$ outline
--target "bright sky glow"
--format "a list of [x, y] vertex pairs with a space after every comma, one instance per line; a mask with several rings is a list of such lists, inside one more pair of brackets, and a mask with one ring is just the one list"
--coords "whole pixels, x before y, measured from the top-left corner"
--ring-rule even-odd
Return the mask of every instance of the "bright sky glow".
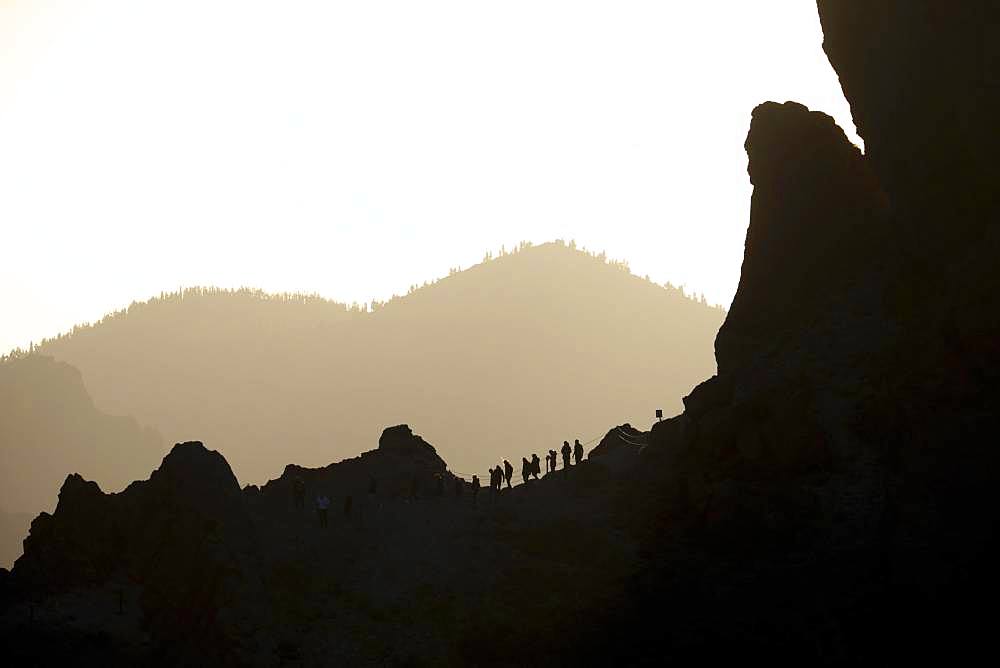
[[825, 54], [815, 4], [804, 0], [704, 0], [700, 2], [548, 0], [374, 0], [309, 2], [74, 0], [44, 2], [0, 0], [0, 353], [161, 292], [195, 284], [315, 292], [342, 301], [371, 301], [480, 261], [485, 251], [527, 239], [538, 242], [562, 238], [628, 261], [635, 273], [681, 285], [728, 306], [738, 281], [751, 192], [743, 147], [752, 108], [762, 101], [793, 99], [833, 115], [857, 143], [849, 111]]

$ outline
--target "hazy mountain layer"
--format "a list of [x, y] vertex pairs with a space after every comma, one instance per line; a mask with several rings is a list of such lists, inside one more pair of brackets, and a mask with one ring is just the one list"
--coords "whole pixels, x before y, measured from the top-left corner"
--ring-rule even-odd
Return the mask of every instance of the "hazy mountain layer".
[[256, 292], [192, 291], [143, 304], [41, 346], [41, 351], [79, 367], [97, 405], [111, 412], [132, 415], [175, 441], [197, 438], [224, 453], [242, 482], [259, 482], [277, 476], [287, 462], [318, 466], [359, 452], [389, 423], [417, 423], [456, 471], [485, 473], [488, 465], [532, 451], [542, 453], [568, 439], [601, 436], [609, 423], [651, 421], [656, 408], [679, 412], [680, 398], [697, 382], [715, 371], [711, 345], [725, 312], [631, 274], [621, 266], [556, 243], [520, 250], [458, 273], [366, 312], [315, 298], [272, 297]]
[[[0, 363], [0, 508], [8, 512], [36, 514], [53, 508], [56, 493], [69, 471], [86, 471], [85, 476], [100, 482], [105, 489], [117, 491], [136, 478], [144, 476], [163, 455], [163, 446], [159, 436], [151, 430], [141, 428], [133, 418], [111, 416], [96, 409], [84, 386], [79, 372], [70, 365], [45, 357], [35, 355]], [[17, 531], [0, 531], [0, 564], [20, 553], [20, 542], [28, 526], [21, 515], [9, 515], [7, 521], [18, 524]]]

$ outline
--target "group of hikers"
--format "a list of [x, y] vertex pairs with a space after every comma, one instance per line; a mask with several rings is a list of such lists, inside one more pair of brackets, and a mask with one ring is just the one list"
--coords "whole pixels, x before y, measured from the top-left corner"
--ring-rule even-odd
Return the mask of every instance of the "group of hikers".
[[[510, 489], [514, 470], [514, 466], [505, 458], [502, 463], [490, 469], [490, 489], [496, 493], [500, 492], [504, 484]], [[584, 454], [584, 447], [577, 438], [572, 446], [565, 440], [561, 449], [564, 471], [568, 471], [571, 466], [571, 458], [575, 460], [575, 464], [580, 464]], [[533, 453], [530, 460], [526, 457], [522, 457], [522, 464], [521, 473], [523, 482], [527, 483], [530, 479], [537, 479], [541, 474], [540, 459], [537, 454]], [[557, 468], [559, 452], [550, 449], [546, 457], [546, 473], [555, 472]], [[474, 476], [472, 481], [474, 493], [478, 492], [479, 486], [478, 476]]]
[[[584, 447], [577, 438], [572, 446], [565, 440], [560, 451], [550, 450], [546, 456], [546, 474], [556, 472], [560, 453], [563, 461], [563, 470], [568, 471], [574, 459], [577, 466], [583, 461]], [[496, 494], [500, 493], [504, 484], [510, 489], [515, 467], [505, 458], [502, 463], [490, 469], [490, 490]], [[541, 473], [540, 458], [534, 452], [530, 459], [522, 457], [521, 478], [525, 484], [531, 479], [537, 480]], [[306, 484], [300, 476], [292, 480], [293, 505], [298, 511], [305, 508]], [[327, 528], [329, 510], [331, 502], [329, 497], [321, 493], [316, 496], [316, 508], [320, 528]], [[434, 477], [436, 496], [443, 496], [445, 489], [444, 474], [436, 473]], [[479, 476], [473, 475], [471, 483], [473, 499], [477, 503], [481, 485]], [[459, 497], [464, 493], [465, 481], [457, 475], [454, 479], [455, 496]], [[377, 481], [371, 476], [368, 489], [369, 496], [375, 499], [377, 491]], [[414, 475], [411, 491], [411, 498], [416, 500], [419, 490], [419, 479]], [[345, 515], [350, 515], [352, 506], [352, 496], [346, 496], [344, 508]]]

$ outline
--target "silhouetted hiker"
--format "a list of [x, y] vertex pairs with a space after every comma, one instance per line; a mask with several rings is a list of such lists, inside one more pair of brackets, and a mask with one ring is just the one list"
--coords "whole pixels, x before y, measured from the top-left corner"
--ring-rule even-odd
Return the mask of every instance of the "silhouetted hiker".
[[480, 481], [478, 476], [474, 475], [472, 479], [472, 491], [473, 495], [474, 505], [478, 505], [478, 496], [480, 489]]
[[351, 495], [345, 496], [344, 509], [344, 515], [349, 517], [351, 512], [353, 499]]
[[578, 466], [580, 464], [583, 458], [584, 452], [584, 448], [578, 439], [575, 439], [574, 450], [574, 456], [575, 462]]
[[522, 456], [522, 475], [523, 483], [527, 483], [532, 471], [532, 466], [528, 459]]
[[463, 490], [463, 480], [459, 477], [455, 475], [455, 485], [454, 487], [455, 491], [455, 495], [458, 499], [462, 496]]
[[509, 490], [511, 487], [511, 479], [514, 471], [513, 467], [508, 460], [504, 459], [503, 463], [504, 467], [503, 474], [506, 484]]
[[328, 511], [330, 503], [330, 499], [324, 495], [318, 495], [316, 499], [317, 513], [320, 527], [325, 529], [328, 525]]
[[537, 480], [541, 472], [540, 469], [540, 459], [537, 454], [538, 453], [533, 453], [531, 463], [531, 475]]
[[306, 487], [304, 482], [301, 477], [297, 476], [293, 481], [292, 485], [293, 497], [293, 504], [296, 509], [301, 510], [305, 508], [305, 499]]
[[547, 457], [547, 461], [550, 467], [550, 471], [554, 473], [556, 471], [558, 458], [558, 453], [554, 450], [550, 449]]
[[563, 460], [564, 470], [568, 470], [570, 466], [570, 462], [572, 451], [572, 449], [568, 442], [569, 441], [564, 441], [564, 444], [561, 450], [562, 458]]

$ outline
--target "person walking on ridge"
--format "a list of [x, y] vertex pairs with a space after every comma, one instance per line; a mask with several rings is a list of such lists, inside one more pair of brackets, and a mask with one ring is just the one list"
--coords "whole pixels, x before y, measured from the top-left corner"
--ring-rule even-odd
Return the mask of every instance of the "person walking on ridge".
[[293, 504], [296, 510], [303, 510], [305, 506], [305, 501], [306, 487], [304, 482], [300, 476], [296, 476], [292, 483], [293, 499]]
[[502, 471], [500, 465], [498, 465], [490, 469], [490, 475], [491, 491], [495, 494], [499, 492], [502, 478]]
[[330, 504], [330, 499], [325, 495], [321, 494], [316, 497], [317, 514], [320, 528], [327, 528], [328, 524], [328, 511]]
[[581, 463], [584, 455], [584, 448], [579, 439], [575, 439], [574, 450], [574, 454], [575, 464], [578, 465]]
[[503, 482], [504, 475], [502, 466], [498, 464], [493, 470], [494, 480], [494, 492], [493, 496], [494, 502], [498, 498]]
[[511, 487], [511, 480], [514, 470], [512, 465], [508, 460], [504, 459], [503, 464], [503, 476], [506, 482], [507, 488], [510, 489]]
[[537, 480], [541, 472], [540, 469], [540, 459], [537, 454], [538, 453], [533, 453], [531, 463], [531, 475]]
[[522, 475], [523, 483], [526, 484], [530, 477], [532, 470], [532, 465], [526, 457], [522, 457]]
[[568, 471], [571, 465], [571, 459], [572, 449], [568, 442], [569, 441], [564, 441], [564, 445], [561, 449], [562, 459], [563, 459], [564, 471]]

